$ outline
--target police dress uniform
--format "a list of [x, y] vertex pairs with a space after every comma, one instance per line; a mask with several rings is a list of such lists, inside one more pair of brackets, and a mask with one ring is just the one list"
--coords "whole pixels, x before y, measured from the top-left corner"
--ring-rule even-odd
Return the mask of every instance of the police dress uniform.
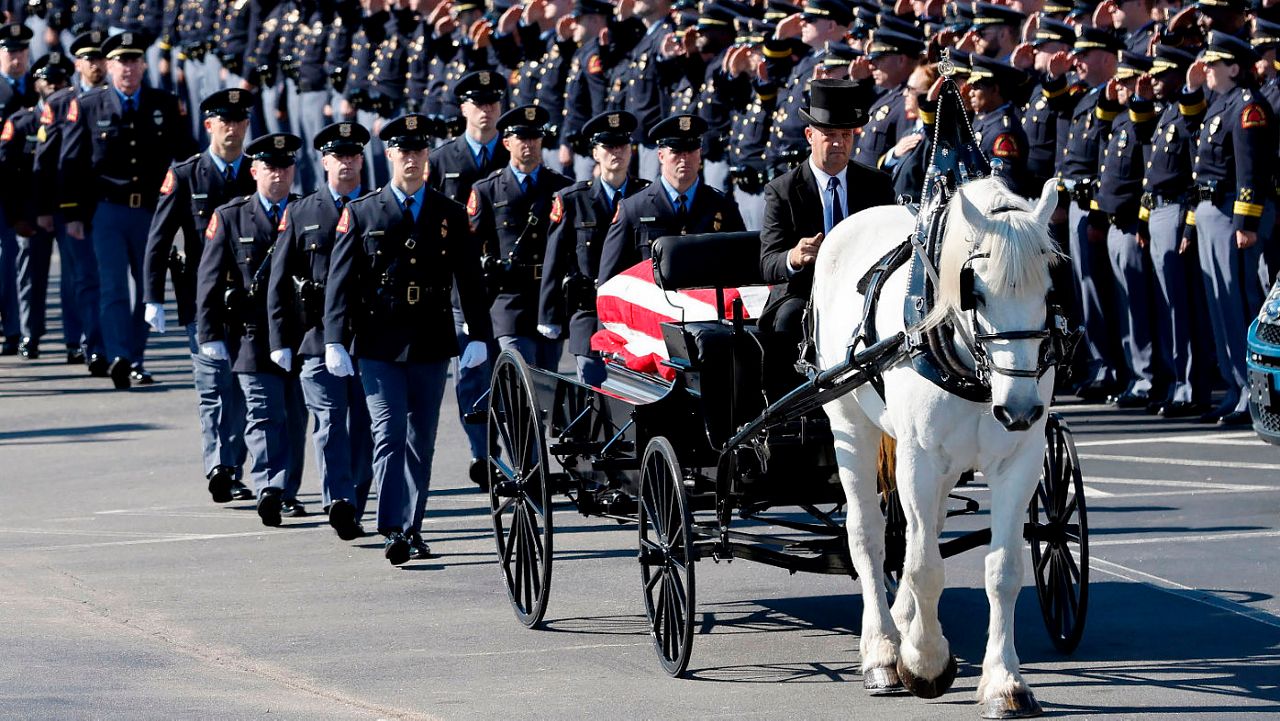
[[[203, 252], [205, 234], [216, 209], [233, 199], [246, 197], [255, 191], [255, 183], [244, 155], [229, 161], [216, 156], [209, 150], [172, 165], [165, 178], [149, 232], [144, 269], [147, 303], [164, 306], [166, 282], [172, 278], [178, 313], [178, 323], [186, 328], [199, 411], [204, 468], [215, 501], [243, 500], [253, 495], [237, 486], [247, 449], [244, 444], [245, 400], [227, 359], [216, 359], [200, 353], [197, 337], [196, 308], [197, 271]], [[252, 93], [238, 89], [226, 89], [207, 97], [201, 106], [201, 117], [220, 117], [229, 122], [245, 120], [256, 102]], [[181, 231], [185, 253], [178, 253], [173, 242]]]
[[[565, 88], [564, 112], [559, 129], [559, 145], [574, 149], [573, 177], [579, 181], [590, 180], [595, 164], [589, 152], [583, 153], [579, 143], [583, 125], [604, 111], [609, 87], [609, 76], [619, 59], [614, 42], [602, 47], [598, 37], [589, 37], [576, 49], [570, 59]], [[614, 6], [606, 0], [576, 0], [573, 14], [576, 19], [588, 15], [599, 15], [611, 18]], [[610, 26], [617, 25], [611, 21]]]
[[1029, 182], [1027, 170], [1028, 140], [1011, 99], [1021, 94], [1020, 89], [1027, 79], [1024, 73], [1004, 63], [975, 55], [971, 60], [972, 68], [968, 78], [970, 84], [995, 84], [1006, 103], [992, 110], [974, 115], [972, 125], [975, 136], [984, 154], [990, 159], [1000, 161], [993, 164], [993, 174], [1003, 179], [1011, 191], [1026, 197], [1037, 197], [1044, 184], [1035, 187]]
[[[463, 207], [425, 185], [411, 196], [391, 185], [348, 204], [337, 224], [326, 295], [324, 323], [326, 355], [344, 356], [342, 349], [349, 342], [366, 394], [374, 441], [373, 470], [379, 489], [377, 529], [388, 537], [387, 558], [401, 564], [409, 557], [409, 535], [421, 532], [440, 408], [450, 358], [460, 352], [454, 340], [450, 290], [455, 287], [473, 340], [488, 340], [490, 324], [480, 277], [478, 247], [469, 236], [467, 215]], [[385, 143], [423, 149], [429, 143], [425, 116], [411, 115], [394, 120], [381, 130]]]
[[[537, 330], [540, 285], [553, 195], [573, 183], [569, 179], [541, 165], [526, 175], [510, 164], [474, 184], [466, 206], [473, 236], [480, 248], [491, 299], [490, 312], [494, 335], [502, 349], [514, 348], [533, 366], [555, 369], [558, 364], [561, 343], [543, 337]], [[498, 127], [503, 136], [542, 137], [549, 116], [540, 106], [526, 105], [509, 111], [499, 119]]]
[[[303, 400], [315, 419], [312, 436], [318, 468], [322, 481], [324, 506], [336, 531], [347, 541], [359, 535], [358, 522], [365, 509], [373, 476], [371, 423], [359, 374], [340, 378], [329, 372], [324, 363], [324, 299], [337, 224], [343, 208], [362, 194], [359, 188], [343, 196], [327, 183], [319, 190], [288, 204], [272, 259], [267, 295], [270, 346], [273, 352], [287, 349], [298, 357]], [[369, 137], [368, 130], [346, 120], [321, 129], [313, 144], [321, 154], [360, 155]]]
[[[723, 194], [697, 180], [687, 189], [680, 192], [659, 175], [659, 180], [618, 204], [615, 216], [606, 235], [601, 255], [597, 286], [638, 263], [651, 257], [651, 244], [660, 237], [714, 232], [736, 232], [745, 230], [742, 219], [734, 202]], [[705, 121], [696, 116], [682, 115], [666, 119], [652, 130], [651, 136], [660, 146], [682, 151], [699, 149], [706, 129]], [[754, 248], [744, 247], [743, 252], [754, 252]]]
[[[304, 461], [307, 417], [296, 372], [279, 368], [271, 359], [268, 324], [267, 291], [271, 259], [277, 239], [280, 220], [295, 195], [271, 201], [258, 193], [230, 201], [215, 211], [204, 234], [205, 242], [198, 270], [197, 311], [198, 337], [202, 353], [210, 356], [209, 346], [221, 343], [229, 353], [233, 374], [244, 396], [246, 416], [244, 439], [250, 455], [249, 473], [258, 496], [258, 511], [264, 525], [279, 526], [282, 507], [296, 508]], [[245, 147], [245, 157], [277, 166], [290, 163], [301, 142], [296, 136], [279, 134], [260, 137]]]
[[[8, 213], [0, 207], [0, 330], [6, 338], [0, 354], [8, 355], [16, 353], [21, 331], [17, 281], [17, 264], [18, 246], [14, 224], [17, 220], [8, 217]], [[28, 74], [18, 78], [0, 76], [0, 124], [21, 109], [35, 106], [37, 96], [32, 79]], [[0, 26], [0, 47], [14, 51], [27, 49], [32, 36], [31, 30], [19, 22]]]
[[[1206, 295], [1218, 353], [1219, 365], [1228, 393], [1216, 412], [1224, 423], [1247, 423], [1247, 328], [1262, 302], [1271, 277], [1263, 256], [1274, 226], [1274, 176], [1276, 169], [1275, 118], [1268, 103], [1250, 86], [1239, 86], [1216, 94], [1204, 115], [1193, 165], [1199, 200], [1194, 214], [1201, 270], [1206, 284]], [[1246, 71], [1258, 58], [1247, 42], [1223, 33], [1212, 32], [1204, 59], [1209, 62], [1236, 62]], [[1256, 231], [1258, 241], [1246, 249], [1236, 248], [1236, 231]]]
[[[578, 182], [555, 195], [550, 215], [550, 229], [542, 274], [538, 322], [543, 325], [568, 331], [567, 351], [575, 356], [579, 380], [598, 387], [605, 376], [604, 362], [591, 350], [591, 337], [598, 329], [595, 287], [603, 244], [618, 203], [647, 187], [648, 181], [628, 177], [621, 188], [611, 188], [602, 178]], [[637, 121], [632, 115], [619, 111], [602, 113], [584, 125], [582, 131], [593, 147], [599, 144], [610, 146], [629, 144]]]
[[[283, 72], [288, 82], [296, 85], [296, 107], [290, 107], [295, 131], [303, 141], [304, 148], [312, 145], [316, 136], [326, 124], [325, 109], [330, 100], [329, 80], [325, 63], [325, 55], [335, 15], [332, 8], [324, 4], [302, 3], [301, 15], [293, 36], [285, 39], [284, 55], [287, 59], [284, 65]], [[304, 153], [298, 162], [299, 187], [310, 189], [322, 183], [324, 174], [314, 156]]]
[[[129, 387], [130, 365], [141, 370], [149, 328], [144, 318], [144, 259], [148, 231], [165, 174], [172, 161], [189, 156], [194, 146], [177, 98], [161, 90], [142, 87], [132, 96], [125, 96], [114, 86], [89, 92], [69, 104], [61, 151], [59, 201], [67, 219], [85, 222], [98, 264], [101, 327], [107, 356], [113, 359], [112, 378], [118, 388]], [[128, 32], [108, 38], [103, 47], [107, 58], [140, 57], [144, 49], [141, 39]]]
[[670, 18], [663, 18], [647, 27], [643, 36], [615, 68], [607, 101], [607, 110], [626, 110], [636, 115], [639, 121], [636, 140], [640, 145], [638, 152], [638, 173], [640, 178], [653, 181], [659, 176], [656, 144], [650, 133], [662, 118], [667, 88], [659, 77], [660, 49], [666, 36], [675, 30]]
[[[385, 105], [385, 100], [375, 87], [373, 81], [375, 64], [381, 49], [395, 29], [393, 17], [386, 10], [375, 13], [360, 16], [350, 28], [350, 59], [346, 66], [337, 66], [345, 75], [341, 92], [356, 112], [355, 120], [361, 125], [371, 128], [377, 123], [380, 113]], [[364, 175], [366, 187], [379, 187], [386, 184], [389, 178], [385, 156], [385, 148], [379, 138], [375, 137], [366, 145]], [[353, 118], [339, 118], [347, 121]]]
[[[859, 133], [852, 159], [867, 165], [882, 167], [886, 162], [888, 154], [900, 138], [909, 132], [914, 124], [907, 116], [905, 104], [905, 82], [897, 86], [879, 89], [875, 100], [870, 106], [868, 120]], [[878, 30], [873, 32], [867, 48], [868, 57], [873, 59], [881, 55], [898, 54], [913, 58], [917, 57], [923, 50], [923, 43], [914, 37], [890, 30]]]
[[[753, 78], [748, 86], [730, 85], [742, 93], [728, 99], [734, 108], [728, 144], [729, 178], [732, 189], [732, 197], [748, 230], [758, 231], [762, 227], [764, 202], [763, 189], [769, 178], [766, 156], [770, 141], [770, 129], [778, 99], [779, 87], [776, 82], [762, 83]], [[792, 60], [792, 48], [789, 42], [761, 38], [762, 52], [769, 77], [785, 77], [789, 74]]]

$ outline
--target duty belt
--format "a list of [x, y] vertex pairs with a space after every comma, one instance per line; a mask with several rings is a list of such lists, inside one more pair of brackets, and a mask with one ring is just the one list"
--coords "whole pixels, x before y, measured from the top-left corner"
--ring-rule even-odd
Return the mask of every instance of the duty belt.
[[1091, 209], [1090, 204], [1095, 195], [1095, 179], [1091, 178], [1080, 179], [1068, 184], [1068, 190], [1073, 200], [1080, 209], [1087, 211]]
[[146, 200], [143, 194], [139, 192], [128, 193], [115, 190], [103, 192], [102, 201], [110, 203], [125, 206], [132, 209], [142, 208], [151, 206]]
[[1152, 210], [1171, 205], [1182, 205], [1187, 199], [1187, 193], [1175, 195], [1167, 195], [1159, 193], [1149, 192], [1143, 194], [1140, 203], [1142, 207]]
[[1199, 202], [1208, 201], [1216, 204], [1222, 201], [1222, 194], [1219, 189], [1218, 185], [1218, 181], [1211, 181], [1209, 182], [1197, 184], [1194, 194], [1195, 200]]

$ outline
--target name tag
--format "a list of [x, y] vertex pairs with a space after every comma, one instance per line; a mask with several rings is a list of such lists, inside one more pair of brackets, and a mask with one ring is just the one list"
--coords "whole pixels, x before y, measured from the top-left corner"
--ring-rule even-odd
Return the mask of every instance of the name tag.
[[579, 224], [579, 227], [586, 228], [591, 228], [596, 227], [597, 223], [594, 221], [584, 221]]
[[112, 125], [112, 121], [109, 119], [105, 120], [98, 120], [96, 125], [100, 128], [110, 128]]
[[657, 216], [653, 217], [640, 217], [638, 222], [645, 223], [651, 223], [657, 221]]
[[455, 179], [460, 177], [460, 173], [455, 172], [453, 173], [445, 173], [445, 179]]
[[502, 201], [494, 202], [493, 207], [496, 208], [504, 207], [509, 205], [509, 201]]
[[305, 232], [320, 229], [319, 223], [314, 225], [309, 225], [304, 227], [303, 230]]
[[243, 244], [252, 244], [256, 241], [254, 237], [239, 237], [239, 242]]
[[197, 194], [193, 193], [191, 196], [193, 200], [204, 200], [208, 198], [208, 194]]
[[381, 237], [385, 235], [385, 231], [379, 230], [372, 230], [367, 232], [369, 236]]

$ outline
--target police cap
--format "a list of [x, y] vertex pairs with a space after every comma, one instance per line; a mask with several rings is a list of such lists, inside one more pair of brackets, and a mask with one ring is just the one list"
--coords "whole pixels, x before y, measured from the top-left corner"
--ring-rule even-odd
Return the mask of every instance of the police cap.
[[33, 33], [31, 29], [20, 23], [10, 23], [0, 27], [0, 48], [16, 51], [26, 49], [33, 37]]
[[894, 30], [878, 29], [872, 33], [867, 46], [867, 55], [869, 59], [874, 60], [885, 55], [900, 54], [915, 58], [924, 50], [924, 43], [918, 39]]
[[738, 14], [727, 3], [718, 1], [706, 4], [700, 13], [696, 15], [696, 27], [701, 31], [715, 31], [734, 32], [734, 21]]
[[413, 151], [425, 149], [430, 145], [432, 123], [427, 116], [419, 114], [406, 114], [392, 120], [383, 126], [378, 135], [387, 147], [397, 147], [407, 150]]
[[313, 140], [313, 148], [322, 153], [343, 156], [348, 156], [361, 154], [365, 146], [370, 140], [371, 136], [368, 130], [358, 123], [346, 121], [331, 124], [326, 126], [318, 132]]
[[634, 115], [626, 111], [611, 111], [597, 115], [589, 120], [582, 128], [582, 135], [593, 145], [601, 145], [607, 147], [614, 147], [630, 144], [634, 132], [638, 125], [638, 121]]
[[1070, 13], [1073, 8], [1072, 3], [1067, 0], [1046, 0], [1045, 4], [1041, 8], [1041, 14], [1045, 16], [1064, 16]]
[[695, 115], [683, 114], [670, 117], [657, 124], [649, 133], [650, 139], [658, 146], [682, 152], [701, 148], [703, 135], [707, 132], [708, 126], [705, 120]]
[[1152, 61], [1152, 68], [1150, 72], [1155, 75], [1170, 71], [1177, 70], [1185, 71], [1195, 61], [1195, 57], [1192, 53], [1172, 45], [1161, 43], [1156, 46], [1155, 55]]
[[1123, 44], [1117, 36], [1111, 31], [1099, 28], [1082, 26], [1078, 29], [1071, 53], [1079, 55], [1094, 50], [1101, 50], [1111, 52], [1118, 52], [1123, 48]]
[[1010, 65], [981, 55], [971, 54], [969, 59], [970, 63], [969, 83], [991, 82], [1001, 90], [1002, 95], [1009, 96], [1011, 92], [1024, 84], [1027, 80], [1026, 74]]
[[145, 34], [136, 32], [126, 31], [126, 32], [111, 36], [103, 43], [103, 51], [107, 59], [131, 59], [143, 56], [151, 43], [150, 39]]
[[513, 109], [503, 114], [497, 121], [497, 129], [504, 136], [515, 136], [520, 138], [531, 139], [543, 137], [547, 125], [550, 121], [550, 115], [545, 108], [535, 105], [525, 105]]
[[1255, 17], [1251, 43], [1256, 50], [1260, 53], [1280, 46], [1280, 24], [1266, 20], [1260, 17]]
[[1147, 56], [1126, 50], [1120, 53], [1120, 57], [1115, 76], [1116, 80], [1127, 80], [1151, 72], [1153, 65], [1153, 59]]
[[298, 136], [286, 133], [275, 133], [261, 136], [250, 142], [244, 149], [244, 155], [254, 161], [260, 161], [272, 167], [291, 167], [296, 161], [296, 153], [302, 146], [302, 141]]
[[469, 73], [461, 78], [455, 87], [454, 94], [460, 102], [470, 101], [480, 105], [499, 102], [504, 98], [507, 88], [507, 83], [504, 77], [499, 73], [487, 70], [483, 70]]
[[1207, 46], [1201, 56], [1202, 60], [1207, 63], [1222, 62], [1243, 65], [1255, 63], [1260, 57], [1249, 42], [1224, 32], [1213, 31], [1209, 33]]
[[64, 53], [57, 51], [47, 53], [32, 64], [30, 71], [33, 78], [46, 80], [53, 83], [60, 83], [66, 81], [74, 72], [74, 66]]
[[776, 23], [790, 16], [801, 12], [802, 8], [784, 0], [769, 0], [764, 12], [763, 19], [769, 22]]
[[1242, 13], [1247, 10], [1248, 4], [1245, 0], [1199, 0], [1195, 4], [1196, 9], [1206, 12], [1238, 12]]
[[1075, 30], [1071, 25], [1056, 19], [1042, 16], [1039, 20], [1034, 38], [1032, 40], [1032, 46], [1039, 48], [1050, 43], [1061, 43], [1071, 47], [1075, 41]]
[[71, 44], [69, 49], [72, 55], [78, 58], [99, 59], [104, 57], [103, 46], [107, 38], [107, 34], [100, 30], [90, 30], [75, 37]]
[[850, 25], [853, 21], [852, 9], [841, 0], [806, 0], [802, 10], [802, 15], [806, 20], [811, 22], [819, 20], [832, 20], [838, 25]]
[[203, 118], [218, 117], [231, 122], [238, 122], [248, 119], [257, 98], [252, 92], [237, 88], [227, 88], [213, 93], [204, 99], [200, 105], [200, 111]]
[[974, 26], [981, 27], [1007, 25], [1018, 29], [1026, 19], [1025, 14], [1009, 7], [987, 2], [977, 2], [974, 7]]
[[863, 53], [846, 43], [840, 42], [828, 42], [823, 55], [822, 64], [826, 67], [843, 67], [848, 65], [854, 60], [863, 55]]

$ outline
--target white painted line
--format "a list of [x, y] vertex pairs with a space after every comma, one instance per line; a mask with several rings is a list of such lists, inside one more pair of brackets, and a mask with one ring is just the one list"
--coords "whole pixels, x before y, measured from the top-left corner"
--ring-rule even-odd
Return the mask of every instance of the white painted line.
[[1194, 434], [1182, 436], [1141, 436], [1118, 439], [1092, 440], [1075, 441], [1076, 448], [1091, 447], [1098, 447], [1118, 445], [1138, 445], [1152, 443], [1194, 443], [1265, 446], [1264, 442], [1257, 438], [1253, 432], [1218, 432], [1216, 433]]
[[1089, 545], [1093, 547], [1122, 546], [1141, 544], [1165, 544], [1172, 543], [1226, 541], [1244, 539], [1280, 537], [1280, 530], [1267, 530], [1265, 531], [1251, 531], [1211, 534], [1188, 534], [1173, 536], [1096, 540], [1090, 540]]
[[1280, 471], [1280, 464], [1255, 463], [1234, 461], [1212, 460], [1180, 459], [1145, 456], [1113, 455], [1103, 454], [1082, 454], [1077, 455], [1082, 460], [1136, 463], [1144, 463], [1196, 467], [1212, 467], [1253, 470]]
[[1280, 491], [1280, 485], [1274, 486], [1221, 483], [1209, 481], [1182, 481], [1159, 479], [1149, 479], [1085, 476], [1088, 484], [1106, 484], [1189, 488], [1201, 491], [1231, 491], [1235, 492]]
[[1193, 588], [1161, 577], [1098, 558], [1093, 556], [1091, 563], [1095, 570], [1133, 582], [1139, 583], [1170, 594], [1219, 609], [1276, 628], [1280, 628], [1280, 618], [1273, 614], [1216, 596], [1211, 593]]
[[1085, 484], [1084, 490], [1086, 499], [1112, 497], [1116, 495], [1116, 494], [1100, 490]]
[[145, 545], [180, 542], [210, 540], [257, 536], [274, 533], [289, 532], [289, 528], [285, 526], [278, 530], [265, 529], [248, 532], [196, 535], [179, 537], [157, 538], [119, 541], [95, 543], [85, 543], [13, 549], [10, 552], [19, 552], [77, 550], [122, 546]]
[[142, 532], [126, 531], [92, 530], [47, 529], [29, 528], [0, 528], [0, 533], [27, 535], [79, 536], [92, 537], [158, 538], [183, 538], [199, 536], [203, 534], [195, 534], [160, 532]]

